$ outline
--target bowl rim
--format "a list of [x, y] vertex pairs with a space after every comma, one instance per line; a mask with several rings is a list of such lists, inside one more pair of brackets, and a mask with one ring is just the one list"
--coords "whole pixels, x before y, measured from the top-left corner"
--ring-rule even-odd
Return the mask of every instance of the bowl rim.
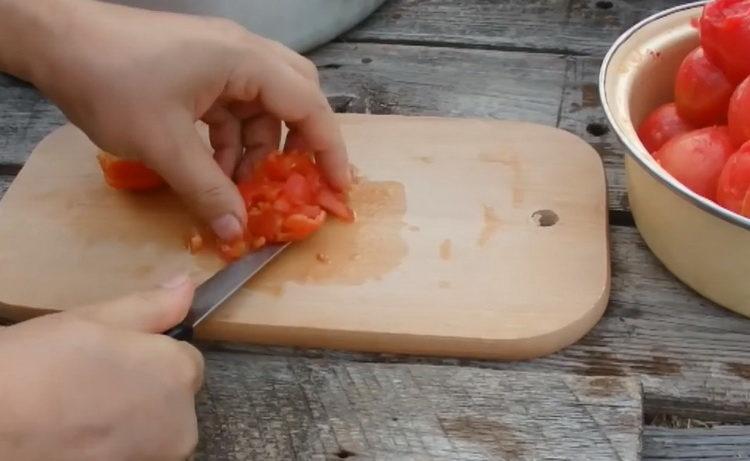
[[665, 171], [660, 171], [654, 168], [647, 159], [652, 157], [642, 146], [628, 138], [615, 121], [606, 92], [607, 72], [614, 56], [624, 44], [638, 31], [647, 25], [665, 17], [680, 12], [705, 5], [711, 0], [701, 0], [677, 6], [661, 11], [642, 20], [620, 35], [607, 52], [601, 64], [598, 82], [600, 99], [606, 116], [618, 139], [625, 145], [627, 154], [650, 173], [657, 180], [679, 195], [704, 211], [729, 223], [745, 229], [750, 230], [750, 218], [746, 218], [724, 208], [712, 201], [697, 194], [673, 178]]

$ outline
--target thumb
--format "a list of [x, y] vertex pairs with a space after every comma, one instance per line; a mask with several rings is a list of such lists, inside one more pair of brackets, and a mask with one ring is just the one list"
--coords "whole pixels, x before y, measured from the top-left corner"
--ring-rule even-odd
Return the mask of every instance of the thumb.
[[180, 323], [186, 316], [193, 298], [195, 286], [187, 276], [180, 276], [164, 284], [159, 289], [137, 293], [104, 303], [72, 309], [65, 312], [83, 318], [118, 328], [147, 333], [161, 333]]
[[223, 171], [199, 135], [190, 117], [179, 116], [167, 123], [167, 128], [162, 135], [167, 135], [164, 139], [154, 144], [159, 147], [154, 151], [145, 153], [150, 166], [160, 174], [172, 188], [204, 221], [208, 222], [219, 239], [226, 241], [231, 241], [242, 237], [247, 218], [244, 202], [237, 187]]

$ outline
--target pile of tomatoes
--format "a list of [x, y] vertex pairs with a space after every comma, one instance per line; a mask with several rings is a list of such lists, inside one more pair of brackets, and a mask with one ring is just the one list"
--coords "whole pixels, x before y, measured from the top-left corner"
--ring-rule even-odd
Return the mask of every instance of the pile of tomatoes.
[[700, 45], [685, 57], [678, 70], [674, 87], [674, 101], [659, 107], [649, 114], [638, 128], [638, 135], [643, 145], [666, 171], [691, 190], [733, 212], [750, 218], [750, 0], [714, 0], [705, 6], [699, 23]]
[[344, 222], [353, 222], [355, 217], [353, 211], [347, 204], [347, 198], [344, 193], [335, 191], [324, 178], [311, 153], [303, 152], [282, 153], [274, 152], [267, 156], [255, 168], [251, 177], [239, 183], [238, 187], [247, 207], [248, 220], [244, 238], [233, 243], [224, 243], [219, 246], [219, 250], [226, 259], [233, 260], [268, 243], [275, 243], [303, 240], [319, 229], [323, 224], [329, 214]]

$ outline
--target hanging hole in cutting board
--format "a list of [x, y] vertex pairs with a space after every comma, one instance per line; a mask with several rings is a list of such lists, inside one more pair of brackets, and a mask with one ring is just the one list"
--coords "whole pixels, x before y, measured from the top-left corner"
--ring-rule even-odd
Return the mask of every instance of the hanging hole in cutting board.
[[554, 211], [546, 209], [538, 210], [533, 213], [531, 217], [535, 224], [540, 227], [550, 227], [555, 225], [559, 221], [559, 217]]

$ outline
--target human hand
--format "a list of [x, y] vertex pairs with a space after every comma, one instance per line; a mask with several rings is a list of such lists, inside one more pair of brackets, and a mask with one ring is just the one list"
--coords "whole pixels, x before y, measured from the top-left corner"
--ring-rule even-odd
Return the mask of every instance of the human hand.
[[[212, 228], [221, 239], [230, 240], [239, 237], [246, 222], [246, 211], [238, 191], [230, 178], [242, 178], [249, 173], [253, 160], [279, 146], [282, 120], [290, 130], [285, 147], [312, 149], [334, 188], [346, 189], [351, 181], [345, 146], [333, 113], [319, 85], [316, 67], [309, 61], [280, 44], [253, 34], [229, 20], [148, 11], [86, 0], [54, 0], [58, 4], [56, 14], [62, 18], [48, 28], [54, 31], [46, 41], [55, 44], [38, 53], [30, 72], [32, 81], [44, 92], [102, 149], [120, 156], [138, 159], [159, 173]], [[198, 119], [208, 123], [214, 155], [207, 149], [195, 129]]]
[[192, 454], [198, 439], [194, 397], [202, 384], [203, 362], [201, 354], [192, 346], [159, 334], [180, 322], [186, 314], [193, 295], [193, 285], [186, 279], [178, 279], [164, 288], [97, 305], [44, 316], [0, 330], [0, 459], [27, 460], [185, 460]]

